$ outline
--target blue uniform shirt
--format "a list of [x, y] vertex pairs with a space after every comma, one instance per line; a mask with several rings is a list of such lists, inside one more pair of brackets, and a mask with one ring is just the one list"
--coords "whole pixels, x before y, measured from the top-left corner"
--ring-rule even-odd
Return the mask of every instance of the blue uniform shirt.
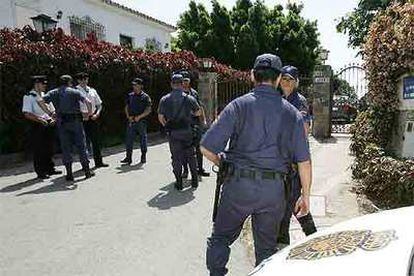
[[[172, 119], [179, 120], [184, 120], [190, 124], [192, 119], [192, 113], [198, 111], [200, 107], [196, 100], [193, 96], [187, 95], [181, 90], [173, 90], [172, 92], [162, 97], [159, 104], [158, 113], [164, 115], [167, 121]], [[182, 100], [186, 100], [185, 104]]]
[[133, 92], [129, 93], [126, 100], [126, 104], [128, 108], [129, 115], [132, 116], [137, 116], [142, 114], [149, 106], [150, 108], [152, 103], [150, 98], [149, 95], [142, 91], [139, 95]]
[[294, 107], [281, 97], [280, 93], [270, 86], [264, 85], [260, 85], [255, 88], [249, 93], [236, 99], [224, 108], [219, 118], [206, 133], [201, 143], [206, 149], [216, 154], [223, 152], [228, 141], [230, 140], [229, 147], [225, 152], [228, 160], [240, 166], [275, 170], [287, 173], [289, 166], [292, 162], [302, 162], [310, 159], [309, 149], [303, 125], [303, 120], [300, 114]]
[[42, 98], [47, 103], [53, 103], [57, 113], [60, 114], [80, 114], [81, 112], [80, 106], [80, 102], [84, 102], [86, 99], [80, 91], [76, 89], [69, 87], [62, 86], [62, 87], [50, 91]]
[[301, 114], [305, 122], [309, 122], [311, 119], [309, 112], [309, 110], [306, 98], [303, 95], [296, 91], [294, 91], [287, 97], [287, 101], [295, 107]]

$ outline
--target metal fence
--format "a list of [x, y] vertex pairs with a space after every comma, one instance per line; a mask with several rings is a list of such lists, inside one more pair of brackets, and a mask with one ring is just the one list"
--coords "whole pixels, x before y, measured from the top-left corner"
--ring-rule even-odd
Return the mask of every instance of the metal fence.
[[217, 106], [218, 108], [217, 113], [221, 113], [219, 112], [229, 103], [236, 98], [241, 96], [247, 93], [252, 89], [253, 85], [250, 83], [235, 80], [232, 80], [228, 81], [219, 81], [217, 84]]

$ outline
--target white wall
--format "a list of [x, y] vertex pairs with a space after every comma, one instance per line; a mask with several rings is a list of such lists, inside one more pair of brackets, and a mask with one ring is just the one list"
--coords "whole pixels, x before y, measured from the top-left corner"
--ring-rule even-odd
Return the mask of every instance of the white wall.
[[[163, 51], [170, 51], [171, 41], [171, 37], [170, 30], [163, 26], [140, 17], [118, 8], [107, 5], [98, 0], [40, 0], [15, 0], [16, 4], [17, 21], [15, 25], [20, 28], [28, 24], [33, 26], [30, 17], [43, 13], [55, 18], [59, 10], [63, 11], [63, 16], [57, 26], [61, 28], [68, 34], [70, 34], [70, 27], [69, 16], [75, 15], [79, 17], [88, 16], [93, 20], [105, 26], [105, 31], [106, 41], [119, 45], [119, 35], [122, 34], [133, 38], [134, 47], [143, 47], [146, 39], [155, 37], [161, 44]], [[164, 49], [165, 43], [168, 43], [168, 48]], [[3, 4], [4, 0], [0, 0]]]
[[0, 0], [0, 28], [9, 27], [15, 27], [16, 24], [15, 19], [14, 0]]

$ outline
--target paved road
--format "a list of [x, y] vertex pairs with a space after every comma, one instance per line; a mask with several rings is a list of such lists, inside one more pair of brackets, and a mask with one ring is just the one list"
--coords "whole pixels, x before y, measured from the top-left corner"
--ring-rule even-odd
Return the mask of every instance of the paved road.
[[[99, 169], [95, 178], [84, 181], [79, 173], [75, 187], [66, 187], [62, 176], [41, 182], [33, 179], [36, 174], [25, 172], [31, 165], [0, 172], [0, 276], [27, 276], [106, 275], [111, 276], [146, 275], [206, 275], [205, 264], [206, 237], [209, 235], [211, 226], [210, 220], [214, 186], [214, 177], [206, 178], [197, 190], [187, 189], [182, 192], [175, 191], [172, 186], [173, 176], [170, 172], [168, 147], [165, 143], [150, 147], [148, 159], [149, 163], [142, 168], [137, 166], [127, 167], [119, 167], [119, 160], [123, 157], [123, 153], [113, 154], [104, 159], [112, 166], [108, 169]], [[237, 242], [233, 248], [230, 266], [233, 275], [246, 275], [252, 267], [243, 244]]]

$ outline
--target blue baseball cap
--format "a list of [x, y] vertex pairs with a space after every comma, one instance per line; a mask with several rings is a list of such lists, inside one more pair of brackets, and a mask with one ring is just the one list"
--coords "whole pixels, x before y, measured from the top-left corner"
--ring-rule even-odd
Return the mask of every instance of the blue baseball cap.
[[286, 75], [297, 81], [299, 80], [299, 72], [297, 68], [293, 66], [289, 65], [288, 66], [284, 66], [281, 71], [282, 75]]
[[271, 69], [280, 72], [282, 67], [282, 63], [281, 59], [277, 56], [272, 54], [263, 54], [258, 56], [255, 61], [253, 69], [255, 70], [260, 69]]

